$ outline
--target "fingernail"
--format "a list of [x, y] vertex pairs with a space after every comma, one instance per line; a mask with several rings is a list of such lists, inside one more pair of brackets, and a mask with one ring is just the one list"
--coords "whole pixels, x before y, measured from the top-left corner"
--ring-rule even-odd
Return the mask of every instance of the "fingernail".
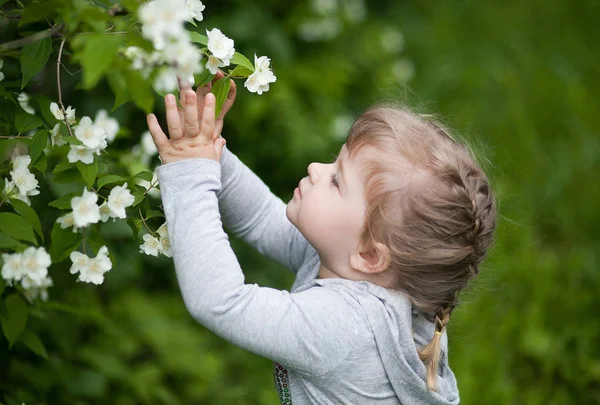
[[174, 101], [174, 95], [170, 94], [167, 94], [165, 99], [167, 103], [172, 104]]

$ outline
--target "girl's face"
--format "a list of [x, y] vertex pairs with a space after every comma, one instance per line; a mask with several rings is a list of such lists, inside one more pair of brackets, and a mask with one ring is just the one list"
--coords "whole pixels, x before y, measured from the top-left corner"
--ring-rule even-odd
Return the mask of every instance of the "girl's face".
[[317, 251], [321, 260], [321, 268], [319, 273], [321, 277], [338, 277], [354, 279], [350, 264], [350, 255], [358, 251], [358, 239], [366, 214], [366, 202], [363, 183], [364, 177], [358, 156], [353, 159], [349, 158], [348, 151], [344, 143], [336, 161], [330, 164], [312, 163], [308, 166], [308, 177], [303, 178], [286, 208], [286, 214], [289, 219]]

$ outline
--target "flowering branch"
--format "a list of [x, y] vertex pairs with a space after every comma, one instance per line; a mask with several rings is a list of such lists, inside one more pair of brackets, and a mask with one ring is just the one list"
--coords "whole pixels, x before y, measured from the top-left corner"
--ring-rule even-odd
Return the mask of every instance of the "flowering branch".
[[62, 100], [62, 94], [60, 76], [60, 68], [63, 49], [66, 40], [67, 39], [63, 38], [60, 45], [57, 61], [57, 77], [58, 97], [60, 106], [63, 113], [65, 123], [68, 129], [70, 136], [73, 136], [72, 130], [67, 117], [67, 113]]

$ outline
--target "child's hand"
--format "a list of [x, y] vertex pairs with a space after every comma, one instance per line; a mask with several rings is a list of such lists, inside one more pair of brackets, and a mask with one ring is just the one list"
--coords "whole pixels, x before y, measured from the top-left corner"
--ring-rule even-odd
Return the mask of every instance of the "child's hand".
[[190, 89], [184, 92], [185, 102], [182, 120], [180, 117], [175, 97], [169, 93], [165, 98], [167, 124], [170, 140], [162, 130], [154, 114], [148, 114], [147, 119], [148, 127], [159, 153], [162, 163], [166, 164], [182, 160], [196, 158], [205, 158], [219, 161], [225, 141], [223, 138], [214, 137], [216, 125], [215, 121], [215, 96], [211, 93], [206, 94], [203, 99], [202, 118], [199, 119], [196, 93]]

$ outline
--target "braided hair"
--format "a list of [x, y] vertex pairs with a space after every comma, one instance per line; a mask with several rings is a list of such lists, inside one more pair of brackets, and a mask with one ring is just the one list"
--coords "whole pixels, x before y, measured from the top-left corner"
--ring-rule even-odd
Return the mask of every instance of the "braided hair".
[[430, 390], [436, 390], [438, 366], [441, 358], [440, 342], [453, 310], [458, 304], [459, 294], [479, 272], [479, 266], [492, 242], [496, 223], [496, 210], [495, 197], [485, 174], [468, 148], [453, 138], [445, 128], [429, 116], [416, 114], [405, 107], [384, 104], [371, 107], [358, 118], [350, 130], [346, 144], [351, 156], [362, 150], [373, 158], [365, 160], [365, 189], [367, 204], [366, 220], [360, 238], [364, 246], [374, 247], [381, 242], [389, 249], [390, 269], [386, 272], [392, 276], [389, 287], [402, 290], [422, 314], [436, 326], [430, 343], [418, 350], [420, 358], [427, 366], [426, 384]]

